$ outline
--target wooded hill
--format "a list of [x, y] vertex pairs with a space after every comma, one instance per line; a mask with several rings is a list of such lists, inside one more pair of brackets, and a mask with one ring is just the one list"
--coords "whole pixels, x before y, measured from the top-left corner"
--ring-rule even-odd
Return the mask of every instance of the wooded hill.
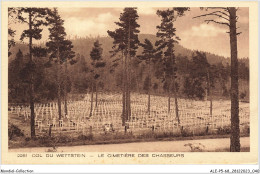
[[[111, 54], [108, 52], [112, 50], [113, 39], [110, 37], [98, 37], [94, 38], [87, 37], [83, 38], [75, 38], [71, 39], [72, 42], [74, 47], [73, 51], [79, 54], [84, 56], [87, 62], [91, 60], [89, 55], [95, 41], [98, 39], [101, 44], [102, 44], [103, 52], [103, 58], [109, 60], [111, 55]], [[230, 63], [230, 58], [225, 57], [214, 54], [213, 53], [205, 52], [206, 54], [207, 59], [210, 64], [214, 64], [221, 63], [225, 66]], [[189, 60], [190, 58], [191, 60], [192, 54], [197, 50], [191, 50], [186, 48], [179, 44], [175, 44], [175, 54], [178, 55], [187, 56]], [[17, 42], [15, 46], [11, 48], [11, 52], [14, 53], [9, 58], [9, 62], [13, 60], [15, 57], [15, 52], [16, 54], [20, 48], [24, 54], [28, 54], [28, 46], [25, 44]], [[156, 40], [158, 40], [155, 35], [149, 34], [139, 34], [139, 39], [142, 44], [146, 38], [147, 39], [148, 39], [154, 44]], [[239, 61], [245, 63], [246, 66], [249, 67], [249, 59], [247, 58], [240, 58]], [[139, 47], [138, 52], [137, 50], [137, 55], [141, 55], [142, 47]], [[46, 43], [42, 43], [41, 46], [42, 46]]]
[[[98, 39], [103, 51], [102, 56], [104, 61], [106, 62], [106, 65], [101, 72], [98, 82], [100, 90], [108, 92], [120, 92], [122, 81], [122, 67], [120, 63], [112, 70], [114, 60], [117, 58], [121, 59], [120, 56], [110, 58], [113, 42], [112, 38], [108, 37], [86, 38], [75, 38], [71, 40], [74, 47], [73, 50], [76, 54], [75, 59], [77, 62], [73, 65], [68, 65], [70, 86], [69, 89], [71, 93], [84, 93], [89, 92], [90, 83], [91, 79], [89, 74], [91, 67], [90, 53], [93, 47], [93, 43]], [[208, 62], [212, 67], [212, 76], [211, 80], [216, 82], [212, 86], [212, 95], [219, 98], [225, 98], [229, 97], [230, 83], [230, 58], [225, 58], [225, 57], [206, 52], [205, 54]], [[197, 51], [185, 48], [179, 44], [175, 44], [174, 47], [176, 57], [179, 93], [180, 97], [198, 98], [198, 96], [194, 94], [186, 94], [195, 87], [187, 88], [191, 85], [185, 86], [186, 78], [194, 71], [192, 62], [193, 56]], [[47, 100], [55, 100], [56, 96], [56, 87], [55, 82], [56, 76], [55, 63], [51, 68], [47, 68], [44, 66], [49, 59], [45, 56], [38, 61], [40, 69], [39, 67], [40, 82], [37, 82], [39, 90], [38, 101]], [[13, 83], [18, 83], [15, 73], [19, 73], [16, 71], [12, 71], [12, 68], [17, 69], [14, 65], [10, 66], [11, 62], [15, 64], [13, 60], [17, 59], [17, 54], [20, 48], [23, 55], [23, 63], [27, 62], [28, 46], [22, 43], [18, 43], [10, 50], [12, 54], [9, 58], [9, 89], [10, 95], [9, 100], [17, 102], [21, 102], [19, 98], [23, 98], [23, 102], [27, 101], [28, 99], [26, 90], [23, 90], [23, 94], [18, 94], [16, 87], [19, 86], [25, 88], [24, 85], [16, 85]], [[137, 58], [133, 58], [132, 63], [131, 90], [134, 92], [146, 93], [146, 88], [148, 81], [146, 64]], [[239, 60], [239, 66], [240, 90], [242, 97], [248, 100], [249, 94], [249, 58], [244, 58]], [[159, 65], [153, 65], [153, 73], [151, 77], [152, 93], [160, 95], [164, 95], [164, 88], [163, 84], [156, 74], [156, 71], [159, 67]], [[145, 39], [149, 39], [154, 44], [157, 39], [155, 35], [145, 34], [140, 34], [139, 37], [140, 42], [143, 43]], [[137, 51], [137, 55], [142, 55], [143, 48], [140, 46]], [[199, 99], [202, 99], [205, 95], [205, 88], [200, 95]], [[45, 42], [39, 45], [44, 46]], [[23, 75], [18, 77], [23, 78]], [[205, 67], [199, 67], [203, 69]]]

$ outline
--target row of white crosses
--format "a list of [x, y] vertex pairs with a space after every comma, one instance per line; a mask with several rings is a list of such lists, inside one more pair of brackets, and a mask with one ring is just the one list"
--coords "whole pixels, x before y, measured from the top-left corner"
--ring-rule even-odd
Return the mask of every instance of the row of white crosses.
[[[36, 124], [39, 128], [46, 127], [53, 125], [54, 129], [57, 129], [59, 122], [61, 123], [61, 127], [78, 131], [83, 131], [90, 128], [94, 131], [101, 133], [105, 124], [112, 124], [115, 130], [123, 130], [121, 117], [122, 111], [122, 98], [120, 94], [100, 94], [97, 109], [94, 101], [93, 106], [92, 116], [89, 118], [90, 110], [90, 95], [85, 96], [84, 100], [78, 101], [68, 101], [68, 114], [64, 115], [64, 104], [62, 104], [62, 120], [58, 120], [58, 106], [56, 102], [45, 104], [36, 104], [35, 106]], [[149, 129], [153, 128], [157, 130], [168, 131], [179, 128], [176, 117], [174, 99], [171, 102], [171, 110], [168, 114], [168, 101], [167, 97], [155, 96], [151, 96], [151, 109], [150, 116], [147, 112], [147, 95], [131, 94], [131, 111], [132, 115], [128, 123], [131, 130]], [[228, 101], [222, 102], [213, 102], [213, 113], [212, 118], [209, 113], [209, 101], [195, 101], [182, 99], [178, 99], [180, 126], [193, 128], [198, 127], [204, 127], [208, 126], [212, 128], [223, 127], [230, 124], [230, 104]], [[19, 116], [23, 115], [26, 120], [30, 117], [30, 110], [29, 106], [11, 106], [11, 112]], [[240, 110], [240, 123], [245, 123], [249, 122], [249, 109], [246, 104]]]
[[[195, 101], [179, 99], [179, 114], [181, 125], [185, 127], [197, 128], [200, 127], [204, 128], [207, 126], [213, 129], [219, 127], [230, 126], [230, 105], [227, 100], [223, 105], [223, 102], [219, 102], [220, 107], [216, 106], [218, 108], [213, 107], [213, 114], [214, 115], [210, 116], [210, 103], [203, 101]], [[157, 112], [159, 116], [160, 114], [159, 120], [163, 120], [159, 126], [164, 128], [166, 123], [166, 129], [172, 128], [170, 122], [172, 122], [176, 125], [175, 115], [174, 110], [174, 106], [172, 107], [169, 116], [166, 113], [167, 108], [162, 106], [156, 107]], [[137, 122], [149, 122], [149, 116], [145, 113], [146, 108], [141, 105], [142, 109], [136, 109], [136, 115], [132, 108], [133, 120], [129, 123], [133, 128], [137, 125], [141, 125]], [[249, 108], [241, 107], [240, 110], [240, 122], [241, 124], [245, 123], [249, 123]], [[166, 98], [159, 99], [155, 99], [156, 103], [152, 104], [155, 105], [163, 103], [167, 103]], [[151, 112], [152, 118], [156, 118], [154, 122], [160, 122], [156, 116]], [[135, 121], [137, 115], [139, 115], [138, 121]], [[153, 106], [151, 110], [153, 112]]]
[[[73, 122], [77, 125], [77, 130], [84, 130], [86, 127], [96, 131], [98, 130], [102, 130], [104, 124], [112, 124], [116, 125], [116, 124], [120, 123], [120, 117], [119, 113], [120, 105], [118, 106], [119, 103], [115, 101], [114, 103], [114, 101], [108, 105], [107, 104], [106, 102], [100, 102], [97, 108], [93, 105], [92, 117], [89, 117], [90, 111], [90, 100], [88, 96], [84, 97], [84, 101], [80, 101], [72, 103], [68, 106], [70, 107], [68, 117], [70, 119], [72, 115]], [[113, 106], [110, 109], [109, 106]], [[75, 121], [76, 117], [78, 119]]]
[[92, 116], [89, 121], [89, 122], [91, 125], [95, 130], [100, 129], [102, 130], [103, 129], [103, 125], [108, 124], [112, 124], [114, 128], [118, 130], [121, 127], [122, 123], [121, 119], [122, 105], [120, 102], [116, 101], [104, 101], [101, 106], [100, 104], [97, 109], [94, 111]]
[[164, 102], [164, 98], [162, 97], [157, 97], [155, 100], [154, 97], [151, 97], [151, 108], [150, 115], [148, 114], [147, 109], [147, 96], [145, 95], [140, 95], [135, 99], [131, 105], [132, 106], [131, 110], [132, 114], [132, 118], [129, 123], [130, 127], [132, 131], [145, 128], [152, 129], [150, 128], [154, 129], [158, 128], [158, 130], [167, 130], [165, 129], [173, 128], [173, 125], [176, 124], [176, 120], [174, 116], [174, 111], [173, 109], [169, 115], [167, 112], [167, 107], [163, 107], [161, 104]]

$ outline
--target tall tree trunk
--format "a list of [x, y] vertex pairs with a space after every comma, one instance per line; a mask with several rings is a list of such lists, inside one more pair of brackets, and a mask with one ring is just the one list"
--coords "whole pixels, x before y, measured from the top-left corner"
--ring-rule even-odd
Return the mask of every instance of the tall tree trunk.
[[235, 7], [232, 7], [228, 8], [230, 16], [229, 17], [230, 27], [229, 25], [230, 31], [230, 38], [231, 58], [231, 128], [230, 147], [230, 151], [233, 152], [239, 152], [240, 150], [240, 138], [239, 117], [239, 111], [238, 90], [238, 69], [237, 48], [237, 42], [236, 21], [236, 17], [237, 17], [236, 13], [236, 9]]
[[140, 77], [138, 75], [136, 71], [135, 72], [136, 86], [137, 89], [136, 89], [139, 94], [140, 92], [140, 88], [139, 79], [141, 82], [142, 80], [140, 80]]
[[95, 82], [96, 96], [95, 105], [97, 109], [98, 104], [97, 100], [98, 102], [98, 87], [97, 82]]
[[210, 97], [210, 116], [212, 117], [213, 112], [212, 114], [213, 111], [213, 108], [212, 97]]
[[[32, 138], [35, 137], [35, 122], [34, 105], [34, 85], [33, 80], [34, 82], [33, 77], [34, 79], [33, 75], [33, 71], [31, 71], [30, 74], [30, 82], [29, 86], [30, 94], [30, 102], [31, 118], [31, 136]], [[32, 49], [32, 33], [30, 33], [29, 42], [29, 50], [30, 62], [30, 66], [33, 66]], [[31, 32], [32, 28], [32, 15], [30, 11], [29, 13], [29, 29]]]
[[93, 108], [93, 90], [94, 86], [93, 88], [93, 83], [92, 81], [91, 92], [91, 105], [90, 112], [90, 116], [92, 116]]
[[210, 115], [212, 118], [212, 113], [213, 107], [212, 103], [211, 88], [210, 79], [209, 74], [209, 70], [207, 73], [207, 91], [206, 89], [208, 96], [208, 97], [210, 101]]
[[130, 67], [130, 61], [131, 57], [130, 52], [130, 29], [131, 31], [130, 24], [130, 20], [128, 26], [129, 24], [128, 37], [128, 44], [127, 49], [126, 64], [127, 62], [126, 67], [126, 120], [129, 120], [131, 114], [130, 97], [130, 83], [131, 85], [130, 80], [131, 80], [130, 77], [130, 71], [129, 73]]
[[179, 125], [180, 123], [179, 115], [178, 102], [177, 93], [175, 92], [174, 96], [175, 94], [175, 109], [176, 117]]
[[128, 84], [127, 91], [127, 120], [130, 120], [131, 114], [131, 92], [130, 94], [131, 88], [131, 75], [130, 70], [131, 68], [129, 64], [130, 64], [130, 60], [127, 62], [129, 62], [128, 67], [128, 82], [127, 86]]
[[65, 73], [66, 79], [65, 77], [64, 91], [64, 107], [65, 115], [67, 115], [68, 114], [67, 109], [67, 91], [68, 79], [68, 75], [66, 74], [68, 74], [67, 70], [68, 72], [67, 67], [67, 61], [66, 59], [65, 66]]
[[148, 113], [150, 116], [150, 92], [148, 95]]
[[148, 71], [149, 69], [148, 76], [148, 113], [150, 116], [150, 93], [151, 79], [151, 74], [150, 63], [150, 59], [149, 57]]
[[60, 83], [61, 69], [60, 56], [59, 49], [59, 45], [58, 47], [57, 56], [58, 62], [57, 69], [58, 73], [57, 71], [57, 76], [58, 92], [58, 108], [59, 120], [61, 120], [61, 83], [60, 85], [61, 81]]
[[122, 102], [123, 106], [122, 111], [122, 123], [123, 127], [125, 125], [126, 117], [126, 58], [122, 50], [122, 59], [123, 71], [122, 86]]
[[128, 94], [129, 87], [128, 78], [128, 56], [126, 56], [126, 61], [125, 59], [126, 63], [125, 70], [126, 70], [125, 75], [125, 119], [127, 122], [128, 118], [128, 112], [129, 114], [128, 108], [129, 110], [128, 96], [129, 92]]
[[174, 93], [175, 107], [175, 112], [176, 118], [178, 122], [179, 125], [180, 123], [179, 115], [178, 102], [177, 91], [177, 87], [175, 81], [175, 75], [173, 75], [172, 81], [174, 89]]
[[208, 94], [209, 96], [208, 91], [208, 82], [206, 80], [206, 84], [207, 88], [205, 92], [206, 93], [205, 96], [204, 100], [207, 101], [208, 101]]
[[173, 66], [173, 72], [172, 81], [174, 89], [175, 106], [175, 112], [178, 123], [178, 125], [180, 124], [179, 111], [178, 106], [177, 91], [177, 86], [175, 77], [175, 73], [174, 69], [176, 65], [175, 61], [172, 54], [173, 54], [171, 50], [171, 58]]
[[168, 115], [170, 113], [171, 107], [171, 90], [170, 92], [171, 86], [171, 82], [169, 82], [168, 91]]

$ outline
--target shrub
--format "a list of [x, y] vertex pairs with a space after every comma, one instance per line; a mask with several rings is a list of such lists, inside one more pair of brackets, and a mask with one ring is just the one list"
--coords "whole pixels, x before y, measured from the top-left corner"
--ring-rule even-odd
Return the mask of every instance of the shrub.
[[94, 136], [92, 135], [94, 134], [89, 134], [87, 138], [89, 141], [93, 141]]
[[162, 133], [156, 133], [154, 137], [157, 139], [160, 138], [164, 138], [173, 137], [174, 136], [173, 132], [164, 132]]
[[193, 135], [190, 131], [190, 130], [186, 128], [182, 128], [181, 131], [182, 138], [183, 137], [188, 137]]
[[231, 128], [227, 126], [223, 127], [224, 128], [221, 127], [217, 128], [217, 134], [221, 135], [230, 134], [231, 132]]
[[153, 138], [154, 138], [155, 135], [154, 132], [149, 132], [151, 131], [144, 133], [136, 137], [139, 139]]
[[60, 137], [52, 137], [45, 135], [44, 136], [40, 136], [35, 139], [40, 145], [48, 147], [55, 147], [58, 142], [61, 141]]
[[242, 125], [244, 126], [240, 126], [240, 133], [246, 135], [250, 135], [250, 125]]
[[240, 99], [244, 99], [246, 96], [246, 92], [241, 92], [240, 95]]
[[135, 137], [132, 132], [127, 132], [125, 133], [118, 133], [114, 135], [113, 136], [114, 139], [130, 139], [135, 138]]
[[47, 136], [41, 136], [37, 138], [39, 141], [39, 143], [48, 147], [51, 147], [52, 145], [53, 140], [54, 142], [54, 138]]
[[201, 127], [199, 128], [198, 128], [194, 130], [193, 131], [193, 135], [198, 136], [203, 136], [207, 135], [209, 130], [208, 131], [208, 127], [204, 128], [205, 127]]
[[8, 137], [10, 141], [15, 136], [19, 137], [24, 136], [24, 135], [20, 128], [17, 128], [19, 127], [13, 124], [9, 124], [8, 129]]
[[25, 140], [26, 142], [27, 140], [27, 142], [31, 140], [31, 138], [30, 137], [26, 137]]
[[78, 136], [78, 140], [84, 140], [93, 141], [93, 134], [89, 134], [87, 135], [80, 135]]
[[87, 138], [87, 136], [85, 135], [79, 135], [78, 138], [78, 140], [86, 140]]
[[67, 136], [58, 136], [57, 138], [57, 142], [60, 143], [67, 143], [71, 141], [71, 138]]

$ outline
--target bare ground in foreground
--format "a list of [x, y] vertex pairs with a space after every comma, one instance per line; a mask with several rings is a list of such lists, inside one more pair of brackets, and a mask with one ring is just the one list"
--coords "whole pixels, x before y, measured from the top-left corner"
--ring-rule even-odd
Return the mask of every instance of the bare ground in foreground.
[[[132, 143], [114, 144], [91, 145], [75, 146], [70, 146], [56, 147], [58, 152], [194, 152], [225, 152], [229, 151], [230, 142], [230, 138], [220, 138], [218, 139], [205, 139], [191, 140], [169, 141], [143, 142]], [[9, 152], [46, 152], [53, 148], [47, 147], [35, 147], [33, 148], [23, 148], [9, 149]], [[250, 151], [250, 137], [241, 137], [240, 142], [241, 140], [241, 151], [248, 152]]]

